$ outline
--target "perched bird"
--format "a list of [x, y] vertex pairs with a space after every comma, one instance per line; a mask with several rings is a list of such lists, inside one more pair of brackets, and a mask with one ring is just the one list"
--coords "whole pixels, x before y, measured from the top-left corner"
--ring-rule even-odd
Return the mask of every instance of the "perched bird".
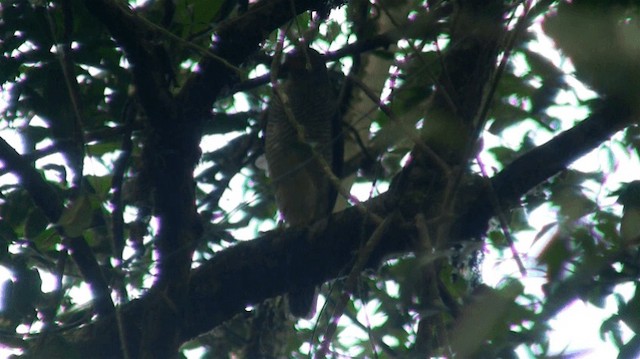
[[[314, 152], [324, 159], [336, 176], [340, 176], [343, 159], [343, 144], [337, 98], [333, 88], [322, 56], [312, 48], [296, 49], [287, 55], [282, 69], [286, 76], [276, 93], [274, 92], [268, 111], [267, 120], [265, 153], [270, 177], [274, 188], [276, 204], [287, 226], [297, 228], [308, 226], [332, 212], [337, 196], [337, 190], [330, 180]], [[289, 294], [289, 311], [297, 317], [306, 317], [311, 315], [315, 299], [315, 285]], [[302, 130], [302, 139], [299, 133], [295, 122]]]

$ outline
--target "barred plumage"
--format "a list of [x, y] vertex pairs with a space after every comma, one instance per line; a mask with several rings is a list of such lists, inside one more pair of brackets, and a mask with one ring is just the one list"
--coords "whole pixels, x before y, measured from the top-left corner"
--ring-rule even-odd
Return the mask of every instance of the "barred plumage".
[[[282, 69], [288, 74], [280, 87], [280, 92], [288, 101], [288, 105], [295, 120], [304, 130], [304, 141], [300, 141], [296, 128], [292, 124], [280, 98], [274, 94], [269, 107], [266, 135], [266, 157], [278, 207], [287, 225], [294, 227], [307, 226], [331, 213], [338, 193], [319, 163], [313, 156], [313, 149], [321, 155], [336, 175], [340, 175], [342, 160], [342, 146], [337, 99], [330, 82], [325, 64], [320, 54], [308, 48], [303, 50], [296, 50], [288, 55]], [[293, 314], [299, 316], [308, 316], [314, 296], [305, 289], [301, 295], [290, 295], [290, 309]], [[296, 303], [298, 297], [307, 303]]]

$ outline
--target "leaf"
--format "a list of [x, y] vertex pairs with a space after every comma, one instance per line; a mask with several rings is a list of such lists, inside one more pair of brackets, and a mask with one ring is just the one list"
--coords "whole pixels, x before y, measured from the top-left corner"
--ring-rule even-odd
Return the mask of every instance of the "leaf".
[[19, 237], [23, 233], [17, 232], [22, 230], [21, 226], [30, 211], [33, 207], [33, 203], [26, 191], [22, 190], [14, 191], [7, 195], [5, 202], [0, 207], [0, 217], [3, 222], [13, 227]]
[[640, 208], [640, 181], [632, 181], [624, 186], [616, 192], [620, 194], [619, 195], [618, 202], [622, 204], [626, 207], [627, 206], [631, 207]]
[[[462, 358], [474, 357], [484, 342], [497, 337], [513, 324], [519, 323], [518, 314], [519, 310], [515, 300], [523, 291], [524, 287], [518, 281], [511, 281], [499, 289], [484, 287], [480, 294], [474, 297], [473, 301], [464, 308], [464, 313], [460, 317], [451, 334], [451, 345], [456, 355]], [[506, 319], [508, 318], [516, 319], [512, 321]]]
[[61, 242], [61, 238], [57, 231], [55, 227], [49, 227], [43, 231], [36, 237], [31, 240], [35, 245], [37, 250], [44, 253], [49, 252], [55, 250], [57, 245]]
[[541, 252], [537, 259], [539, 263], [546, 265], [547, 278], [548, 282], [554, 282], [560, 278], [565, 270], [566, 263], [571, 259], [572, 253], [566, 238], [557, 234], [550, 239], [550, 240]]
[[185, 39], [194, 34], [200, 33], [210, 27], [212, 22], [219, 19], [224, 19], [233, 8], [237, 1], [235, 0], [181, 0], [176, 3], [175, 10], [174, 21], [182, 27], [183, 31], [177, 35]]
[[620, 309], [619, 314], [619, 319], [623, 321], [630, 329], [637, 333], [640, 333], [640, 319], [637, 314], [640, 313], [640, 286], [636, 285], [634, 296]]
[[89, 175], [84, 177], [89, 183], [94, 190], [96, 195], [98, 199], [102, 200], [106, 200], [111, 187], [113, 177], [111, 175], [101, 176], [95, 176]]
[[518, 153], [512, 149], [504, 146], [500, 146], [498, 147], [493, 147], [488, 150], [493, 156], [497, 161], [504, 165], [511, 163], [518, 155]]
[[12, 264], [13, 279], [4, 283], [3, 290], [2, 314], [3, 324], [14, 330], [17, 325], [25, 323], [30, 324], [36, 317], [36, 306], [38, 301], [41, 296], [41, 289], [42, 281], [39, 273], [36, 269], [28, 267], [24, 257], [20, 256]]
[[43, 231], [45, 230], [50, 222], [41, 209], [37, 208], [33, 208], [29, 213], [25, 221], [24, 235], [26, 239], [32, 239], [37, 236]]
[[559, 224], [556, 222], [552, 222], [542, 226], [542, 227], [538, 232], [535, 237], [532, 244], [534, 244], [550, 231], [551, 229], [555, 228]]
[[64, 233], [70, 237], [80, 237], [84, 231], [90, 227], [93, 217], [93, 213], [91, 201], [89, 195], [82, 195], [72, 201], [70, 205], [66, 207], [61, 216], [58, 223], [64, 229]]
[[571, 58], [580, 79], [602, 93], [635, 102], [640, 90], [640, 64], [637, 60], [640, 55], [640, 47], [637, 40], [640, 36], [640, 28], [638, 24], [640, 17], [637, 7], [633, 7], [627, 2], [617, 5], [610, 1], [575, 1], [571, 3], [563, 2], [558, 6], [557, 11], [546, 17], [543, 28], [548, 35], [553, 38], [562, 51]]
[[0, 221], [0, 259], [7, 253], [7, 246], [18, 239], [18, 235], [15, 233], [10, 224], [4, 221]]

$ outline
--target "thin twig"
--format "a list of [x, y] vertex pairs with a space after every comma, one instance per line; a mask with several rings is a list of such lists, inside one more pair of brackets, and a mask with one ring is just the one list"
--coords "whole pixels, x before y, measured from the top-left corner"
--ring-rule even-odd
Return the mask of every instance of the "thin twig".
[[359, 276], [365, 266], [373, 251], [378, 245], [386, 233], [388, 228], [395, 218], [393, 214], [386, 217], [377, 227], [367, 241], [364, 247], [360, 250], [355, 262], [348, 276], [345, 281], [345, 285], [342, 295], [339, 297], [327, 329], [319, 351], [315, 354], [315, 358], [322, 358], [326, 357], [329, 350], [329, 346], [336, 332], [339, 319], [346, 308], [346, 304], [349, 300], [349, 293], [356, 287]]
[[147, 26], [151, 28], [161, 34], [195, 51], [220, 63], [226, 67], [234, 72], [238, 77], [242, 78], [244, 74], [241, 69], [233, 65], [223, 58], [217, 55], [208, 49], [195, 44], [192, 42], [181, 38], [162, 27], [148, 20], [142, 16], [136, 16], [136, 20], [137, 19]]
[[379, 98], [376, 95], [368, 86], [358, 79], [354, 77], [350, 77], [349, 79], [359, 86], [368, 97], [378, 106], [381, 111], [395, 123], [398, 125], [403, 132], [417, 147], [419, 149], [432, 159], [440, 168], [446, 176], [451, 172], [449, 165], [432, 149], [421, 139], [417, 136], [413, 130], [395, 116], [392, 110], [386, 105], [380, 102]]
[[[70, 39], [64, 39], [65, 44], [60, 44], [56, 36], [55, 28], [51, 14], [51, 10], [47, 2], [45, 5], [45, 12], [50, 34], [56, 49], [56, 56], [62, 71], [66, 89], [69, 97], [74, 116], [73, 137], [76, 142], [74, 147], [81, 150], [80, 159], [76, 159], [74, 154], [74, 160], [70, 162], [75, 173], [74, 184], [79, 187], [82, 185], [84, 156], [86, 148], [86, 141], [84, 137], [84, 123], [82, 115], [80, 97], [78, 91], [79, 85], [73, 72], [73, 63], [69, 60], [67, 49], [71, 49]], [[69, 26], [69, 21], [64, 21], [65, 31], [69, 36], [72, 30]], [[70, 5], [68, 4], [63, 4], [63, 8]], [[63, 121], [66, 119], [58, 119], [57, 120]], [[67, 16], [70, 14], [65, 14], [62, 16]]]
[[498, 197], [491, 181], [489, 178], [484, 165], [479, 156], [476, 159], [476, 160], [483, 176], [486, 180], [489, 198], [498, 218], [501, 229], [509, 246], [520, 272], [523, 278], [527, 276], [527, 272], [525, 267], [514, 244], [514, 240], [509, 229], [507, 220], [503, 210], [502, 209]]

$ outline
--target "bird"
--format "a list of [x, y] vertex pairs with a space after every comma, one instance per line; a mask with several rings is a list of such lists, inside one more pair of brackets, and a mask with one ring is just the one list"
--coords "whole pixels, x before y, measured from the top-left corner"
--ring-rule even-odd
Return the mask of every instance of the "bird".
[[[328, 73], [324, 59], [317, 51], [309, 47], [295, 49], [286, 55], [282, 68], [285, 78], [274, 92], [268, 108], [265, 138], [265, 154], [269, 174], [274, 192], [276, 204], [286, 226], [293, 228], [304, 228], [331, 214], [337, 198], [337, 189], [330, 179], [319, 158], [323, 159], [334, 174], [339, 177], [342, 171], [343, 155], [343, 139], [341, 135], [341, 122], [337, 97]], [[288, 302], [289, 312], [296, 317], [309, 317], [315, 312], [316, 290], [315, 286], [311, 285], [288, 294]]]

